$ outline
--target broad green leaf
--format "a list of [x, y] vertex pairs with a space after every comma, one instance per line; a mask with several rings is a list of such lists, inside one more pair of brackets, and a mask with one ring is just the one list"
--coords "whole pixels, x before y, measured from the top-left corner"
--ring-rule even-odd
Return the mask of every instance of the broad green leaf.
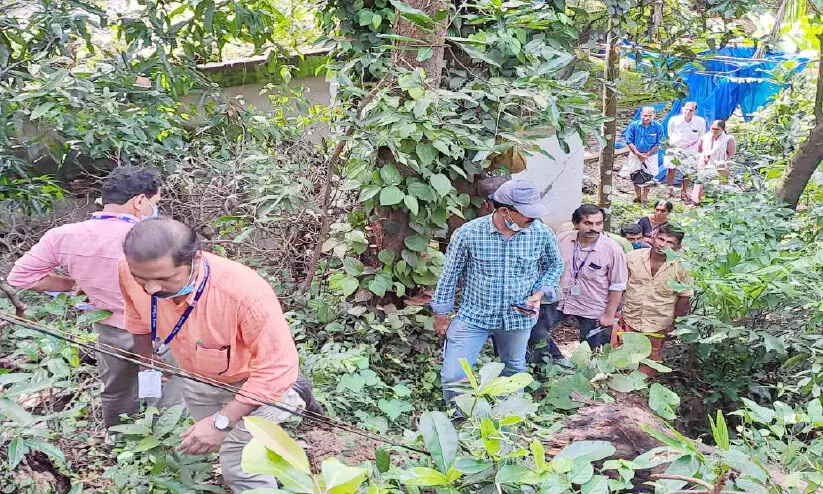
[[647, 359], [642, 359], [641, 363], [661, 373], [671, 373], [672, 369], [666, 366], [659, 362], [653, 360]]
[[46, 366], [49, 370], [54, 376], [59, 378], [63, 377], [67, 377], [71, 375], [71, 371], [66, 362], [63, 358], [53, 357], [46, 360]]
[[382, 263], [387, 264], [391, 264], [395, 261], [396, 257], [396, 253], [390, 250], [385, 249], [378, 252], [378, 258]]
[[433, 202], [437, 200], [437, 196], [435, 190], [428, 185], [421, 182], [411, 182], [408, 186], [409, 195], [410, 194], [416, 197], [421, 200], [429, 202]]
[[275, 476], [279, 483], [288, 491], [301, 494], [309, 494], [313, 492], [313, 483], [310, 475], [302, 471], [268, 448], [259, 439], [253, 438], [243, 449], [241, 459], [241, 467], [244, 472], [254, 474], [266, 474]]
[[406, 195], [403, 200], [406, 206], [413, 215], [417, 215], [419, 212], [419, 206], [417, 198], [411, 195]]
[[471, 367], [466, 359], [460, 357], [459, 362], [471, 386], [476, 391], [479, 387], [477, 380]]
[[538, 474], [522, 465], [518, 464], [505, 464], [499, 469], [495, 478], [495, 482], [499, 484], [538, 484], [543, 482]]
[[8, 455], [9, 469], [14, 470], [18, 466], [29, 450], [27, 446], [25, 445], [23, 440], [18, 437], [11, 440], [8, 447]]
[[436, 174], [431, 176], [429, 180], [431, 185], [437, 192], [441, 197], [445, 197], [452, 189], [452, 184], [448, 177], [442, 174]]
[[741, 473], [742, 475], [751, 477], [762, 483], [766, 482], [768, 478], [768, 474], [763, 467], [755, 463], [743, 452], [735, 450], [730, 450], [726, 451], [718, 451], [723, 462]]
[[363, 188], [360, 193], [358, 198], [358, 202], [364, 202], [376, 196], [381, 190], [381, 186], [370, 185]]
[[424, 467], [415, 467], [405, 471], [400, 480], [404, 485], [419, 486], [427, 486], [432, 487], [448, 485], [448, 479], [444, 474], [433, 469]]
[[[435, 159], [435, 150], [431, 143], [421, 143], [423, 142], [417, 144], [415, 149], [419, 162], [423, 167], [427, 168], [431, 166]], [[437, 189], [437, 186], [434, 187]]]
[[501, 439], [499, 439], [499, 433], [491, 419], [486, 418], [481, 419], [481, 434], [485, 448], [490, 455], [497, 455], [501, 446]]
[[505, 368], [505, 364], [501, 362], [491, 362], [484, 365], [478, 372], [479, 377], [481, 389], [490, 383], [499, 376]]
[[244, 423], [248, 431], [266, 447], [281, 457], [291, 465], [306, 474], [310, 473], [310, 467], [308, 459], [305, 452], [296, 441], [289, 436], [280, 426], [264, 418], [255, 416], [245, 416]]
[[392, 288], [392, 280], [391, 276], [383, 272], [379, 272], [381, 273], [377, 273], [373, 279], [369, 281], [368, 285], [368, 289], [377, 296], [381, 297], [385, 296], [387, 291]]
[[440, 472], [445, 473], [451, 468], [455, 460], [458, 449], [458, 436], [454, 426], [444, 413], [437, 411], [431, 411], [423, 414], [420, 419], [419, 428], [427, 448], [432, 456], [432, 459]]
[[31, 380], [33, 375], [29, 373], [6, 373], [4, 374], [0, 374], [0, 386], [3, 386]]
[[344, 269], [347, 274], [351, 276], [357, 276], [363, 273], [365, 268], [362, 262], [356, 258], [350, 257], [346, 257], [343, 262]]
[[2, 415], [19, 425], [26, 425], [32, 422], [34, 418], [32, 415], [15, 402], [4, 398], [0, 398], [0, 415]]
[[538, 472], [542, 472], [546, 470], [547, 466], [545, 455], [545, 450], [542, 444], [539, 440], [534, 440], [530, 442], [530, 449], [534, 458], [535, 462], [535, 467]]
[[138, 443], [132, 450], [136, 453], [144, 452], [152, 449], [162, 444], [160, 440], [155, 437], [146, 437], [141, 439]]
[[420, 27], [428, 29], [434, 25], [434, 20], [423, 11], [419, 9], [412, 7], [406, 3], [399, 0], [390, 0], [390, 2], [395, 8], [399, 14], [410, 22]]
[[340, 288], [343, 294], [343, 295], [347, 297], [355, 292], [359, 287], [359, 283], [357, 279], [348, 275], [347, 277], [343, 278], [340, 284]]
[[771, 423], [775, 418], [775, 414], [773, 410], [759, 405], [747, 398], [740, 398], [743, 402], [748, 410], [750, 415], [754, 421], [767, 425]]
[[389, 163], [384, 165], [380, 169], [380, 176], [383, 181], [384, 185], [397, 185], [401, 183], [403, 179], [402, 175], [394, 164]]
[[470, 475], [482, 472], [494, 467], [494, 464], [490, 462], [480, 461], [473, 458], [465, 457], [460, 457], [455, 463], [454, 468], [465, 474]]
[[82, 326], [91, 325], [92, 323], [99, 322], [106, 319], [112, 315], [111, 311], [104, 309], [94, 309], [96, 310], [87, 311], [83, 312], [77, 319], [77, 326]]
[[181, 418], [185, 409], [184, 405], [176, 405], [167, 409], [159, 418], [153, 427], [154, 436], [158, 437], [162, 437], [174, 430]]
[[578, 368], [583, 369], [587, 367], [591, 359], [592, 353], [591, 348], [588, 343], [584, 341], [580, 343], [572, 355], [571, 360]]
[[389, 186], [381, 189], [380, 194], [379, 200], [381, 205], [385, 206], [394, 205], [400, 203], [406, 195], [396, 186]]
[[121, 433], [126, 435], [141, 436], [148, 436], [152, 434], [152, 429], [145, 425], [139, 424], [121, 424], [109, 427], [109, 432], [114, 432]]
[[680, 399], [678, 395], [659, 383], [653, 383], [650, 388], [649, 395], [649, 407], [667, 420], [673, 420], [676, 418], [675, 409], [680, 405]]
[[591, 480], [594, 474], [594, 469], [590, 462], [579, 458], [572, 461], [574, 462], [571, 470], [567, 475], [569, 481], [575, 484], [581, 485], [586, 483]]
[[608, 386], [615, 391], [623, 393], [628, 393], [633, 391], [647, 388], [645, 381], [646, 375], [638, 371], [634, 371], [630, 374], [612, 374], [608, 381]]
[[390, 418], [393, 421], [397, 419], [403, 413], [412, 411], [413, 409], [412, 405], [408, 402], [396, 399], [387, 400], [381, 398], [378, 402], [378, 408]]
[[433, 54], [433, 51], [431, 47], [426, 47], [418, 49], [416, 60], [422, 62], [432, 58]]
[[531, 375], [527, 373], [520, 373], [507, 377], [498, 377], [486, 386], [481, 387], [480, 393], [484, 395], [493, 396], [500, 396], [515, 392], [520, 390], [532, 383], [533, 379]]
[[580, 441], [571, 444], [562, 449], [554, 458], [568, 458], [575, 461], [594, 462], [604, 459], [614, 454], [616, 450], [610, 442], [606, 441]]
[[376, 465], [380, 473], [386, 473], [390, 469], [391, 465], [391, 460], [390, 453], [384, 449], [379, 448], [375, 451], [375, 455]]
[[609, 487], [608, 477], [601, 475], [595, 475], [587, 482], [581, 486], [581, 494], [607, 494], [610, 492]]
[[65, 462], [65, 457], [63, 451], [56, 445], [45, 441], [25, 439], [25, 444], [31, 449], [40, 451], [44, 453], [53, 461], [62, 463]]
[[427, 250], [429, 240], [426, 236], [418, 234], [411, 234], [404, 239], [404, 243], [407, 248], [412, 251], [419, 252], [426, 252]]
[[328, 494], [355, 494], [365, 479], [368, 472], [366, 469], [357, 467], [350, 467], [341, 463], [335, 458], [326, 458], [321, 465], [321, 473]]
[[29, 117], [32, 121], [36, 120], [41, 117], [45, 114], [50, 110], [56, 106], [56, 102], [45, 102], [37, 106], [31, 113]]
[[639, 333], [622, 333], [623, 344], [609, 354], [609, 360], [617, 369], [636, 369], [639, 363], [648, 357], [651, 352], [651, 344], [647, 336]]

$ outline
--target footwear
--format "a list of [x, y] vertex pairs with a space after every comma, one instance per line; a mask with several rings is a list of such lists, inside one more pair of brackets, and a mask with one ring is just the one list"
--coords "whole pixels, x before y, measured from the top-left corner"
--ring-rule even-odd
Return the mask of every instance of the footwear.
[[641, 200], [638, 198], [634, 198], [632, 202], [635, 203], [641, 203]]
[[305, 377], [300, 375], [295, 383], [292, 387], [298, 394], [305, 404], [305, 410], [315, 414], [324, 415], [324, 408], [316, 400], [313, 394], [312, 385], [310, 381]]

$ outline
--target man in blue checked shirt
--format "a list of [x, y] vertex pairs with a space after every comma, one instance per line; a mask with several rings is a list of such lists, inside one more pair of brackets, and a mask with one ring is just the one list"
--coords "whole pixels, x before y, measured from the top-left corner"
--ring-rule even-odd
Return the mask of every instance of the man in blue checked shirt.
[[[504, 376], [526, 371], [526, 351], [532, 328], [535, 324], [543, 295], [554, 290], [563, 271], [563, 262], [559, 254], [556, 239], [550, 228], [534, 220], [549, 213], [539, 194], [528, 181], [510, 180], [499, 187], [491, 197], [495, 209], [492, 214], [472, 220], [455, 231], [450, 240], [445, 262], [431, 306], [435, 314], [434, 326], [438, 333], [446, 335], [442, 373], [444, 399], [448, 404], [455, 394], [450, 385], [466, 377], [458, 359], [465, 358], [473, 367], [487, 339], [493, 334], [501, 360], [505, 363]], [[462, 279], [461, 303], [456, 318], [449, 324], [448, 314], [453, 311], [457, 284]]]

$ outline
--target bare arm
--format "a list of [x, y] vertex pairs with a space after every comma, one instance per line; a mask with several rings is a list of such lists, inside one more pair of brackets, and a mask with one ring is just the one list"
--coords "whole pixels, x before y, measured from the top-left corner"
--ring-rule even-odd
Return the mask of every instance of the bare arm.
[[607, 303], [603, 318], [608, 320], [613, 321], [618, 306], [622, 298], [623, 291], [609, 291]]
[[41, 292], [51, 291], [62, 292], [68, 292], [72, 291], [75, 283], [72, 278], [65, 276], [49, 273], [29, 288], [31, 290]]

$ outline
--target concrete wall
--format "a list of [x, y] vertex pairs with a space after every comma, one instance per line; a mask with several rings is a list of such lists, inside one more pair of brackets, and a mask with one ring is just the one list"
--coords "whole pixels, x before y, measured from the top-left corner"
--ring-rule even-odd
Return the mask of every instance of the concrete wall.
[[582, 180], [584, 165], [584, 155], [585, 149], [581, 140], [576, 136], [568, 140], [570, 150], [568, 154], [562, 151], [556, 136], [550, 136], [538, 140], [540, 147], [551, 155], [553, 160], [542, 154], [534, 154], [526, 159], [526, 170], [513, 175], [513, 178], [528, 180], [534, 185], [541, 194], [544, 203], [551, 211], [550, 215], [541, 219], [555, 231], [562, 224], [571, 220], [571, 214], [581, 204], [582, 196]]

